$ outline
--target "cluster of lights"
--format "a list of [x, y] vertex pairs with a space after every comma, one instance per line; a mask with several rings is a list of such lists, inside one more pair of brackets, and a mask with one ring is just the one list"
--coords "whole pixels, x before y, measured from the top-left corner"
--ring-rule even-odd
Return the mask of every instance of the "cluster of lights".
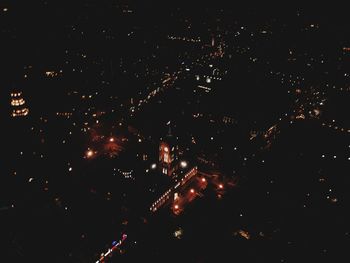
[[180, 37], [172, 36], [168, 36], [168, 39], [173, 40], [181, 40], [189, 42], [192, 42], [196, 43], [201, 42], [201, 39], [199, 37], [195, 38]]
[[173, 189], [170, 189], [166, 191], [158, 200], [153, 203], [150, 209], [150, 211], [151, 211], [155, 212], [168, 198], [169, 200], [169, 196], [172, 190]]
[[22, 108], [24, 109], [17, 110], [13, 110], [12, 115], [12, 117], [23, 117], [28, 115], [29, 111], [29, 109], [27, 108]]
[[186, 181], [187, 183], [187, 181], [198, 173], [197, 167], [195, 167], [191, 169], [181, 180], [181, 185], [185, 184]]
[[135, 179], [133, 176], [133, 172], [134, 172], [133, 170], [127, 171], [121, 171], [119, 168], [119, 172], [123, 175], [125, 179]]
[[57, 116], [61, 116], [69, 118], [71, 116], [72, 116], [73, 113], [69, 112], [57, 112], [56, 114]]
[[58, 73], [54, 71], [47, 71], [46, 73], [45, 71], [45, 75], [48, 77], [52, 77], [51, 78], [58, 76]]
[[22, 98], [18, 99], [12, 99], [11, 104], [13, 106], [20, 106], [25, 104], [25, 100]]
[[17, 92], [19, 93], [11, 93], [11, 106], [15, 107], [12, 112], [12, 117], [16, 117], [27, 116], [29, 112], [29, 109], [25, 107], [23, 108], [19, 108], [19, 107], [24, 105], [25, 104], [25, 100], [22, 97], [22, 92]]

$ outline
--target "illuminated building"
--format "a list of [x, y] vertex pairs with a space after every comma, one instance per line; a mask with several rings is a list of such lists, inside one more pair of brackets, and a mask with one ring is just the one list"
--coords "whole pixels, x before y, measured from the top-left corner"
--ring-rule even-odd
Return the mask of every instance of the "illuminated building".
[[168, 175], [168, 176], [172, 176], [174, 172], [177, 167], [178, 151], [178, 147], [176, 138], [171, 134], [171, 129], [169, 125], [169, 131], [167, 135], [163, 140], [162, 138], [160, 143], [159, 150], [159, 167], [162, 173]]
[[11, 116], [14, 117], [20, 117], [27, 116], [29, 112], [29, 110], [26, 106], [25, 103], [26, 103], [24, 99], [23, 100], [22, 92], [13, 92], [15, 93], [11, 93], [11, 101], [12, 111]]

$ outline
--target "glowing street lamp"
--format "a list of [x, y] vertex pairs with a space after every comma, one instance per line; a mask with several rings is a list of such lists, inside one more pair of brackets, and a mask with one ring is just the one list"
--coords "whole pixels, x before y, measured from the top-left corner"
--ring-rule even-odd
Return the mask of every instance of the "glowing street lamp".
[[224, 185], [223, 187], [223, 184], [219, 184], [219, 188], [222, 189], [223, 189]]
[[182, 168], [186, 168], [187, 166], [188, 165], [186, 161], [181, 161], [180, 164], [181, 169]]
[[190, 192], [193, 194], [195, 191], [193, 188], [189, 190], [191, 191]]
[[86, 157], [89, 158], [93, 157], [94, 153], [92, 150], [88, 150], [86, 153]]
[[206, 178], [205, 180], [204, 176], [201, 180], [203, 183], [206, 182]]

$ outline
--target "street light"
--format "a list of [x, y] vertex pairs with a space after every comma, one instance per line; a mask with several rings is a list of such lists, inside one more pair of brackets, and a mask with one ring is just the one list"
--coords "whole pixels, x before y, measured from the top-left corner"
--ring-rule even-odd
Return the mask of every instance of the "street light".
[[92, 150], [88, 150], [86, 154], [87, 157], [90, 158], [94, 155], [94, 152]]
[[181, 168], [186, 168], [187, 166], [188, 165], [186, 161], [181, 161], [180, 164]]

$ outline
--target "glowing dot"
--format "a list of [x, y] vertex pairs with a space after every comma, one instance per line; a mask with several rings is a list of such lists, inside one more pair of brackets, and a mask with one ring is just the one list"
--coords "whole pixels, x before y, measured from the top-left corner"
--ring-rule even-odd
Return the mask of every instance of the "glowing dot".
[[95, 153], [91, 150], [88, 150], [86, 154], [87, 157], [89, 158], [93, 156], [94, 154]]
[[185, 161], [181, 161], [180, 164], [181, 168], [186, 168], [187, 166], [187, 162]]

